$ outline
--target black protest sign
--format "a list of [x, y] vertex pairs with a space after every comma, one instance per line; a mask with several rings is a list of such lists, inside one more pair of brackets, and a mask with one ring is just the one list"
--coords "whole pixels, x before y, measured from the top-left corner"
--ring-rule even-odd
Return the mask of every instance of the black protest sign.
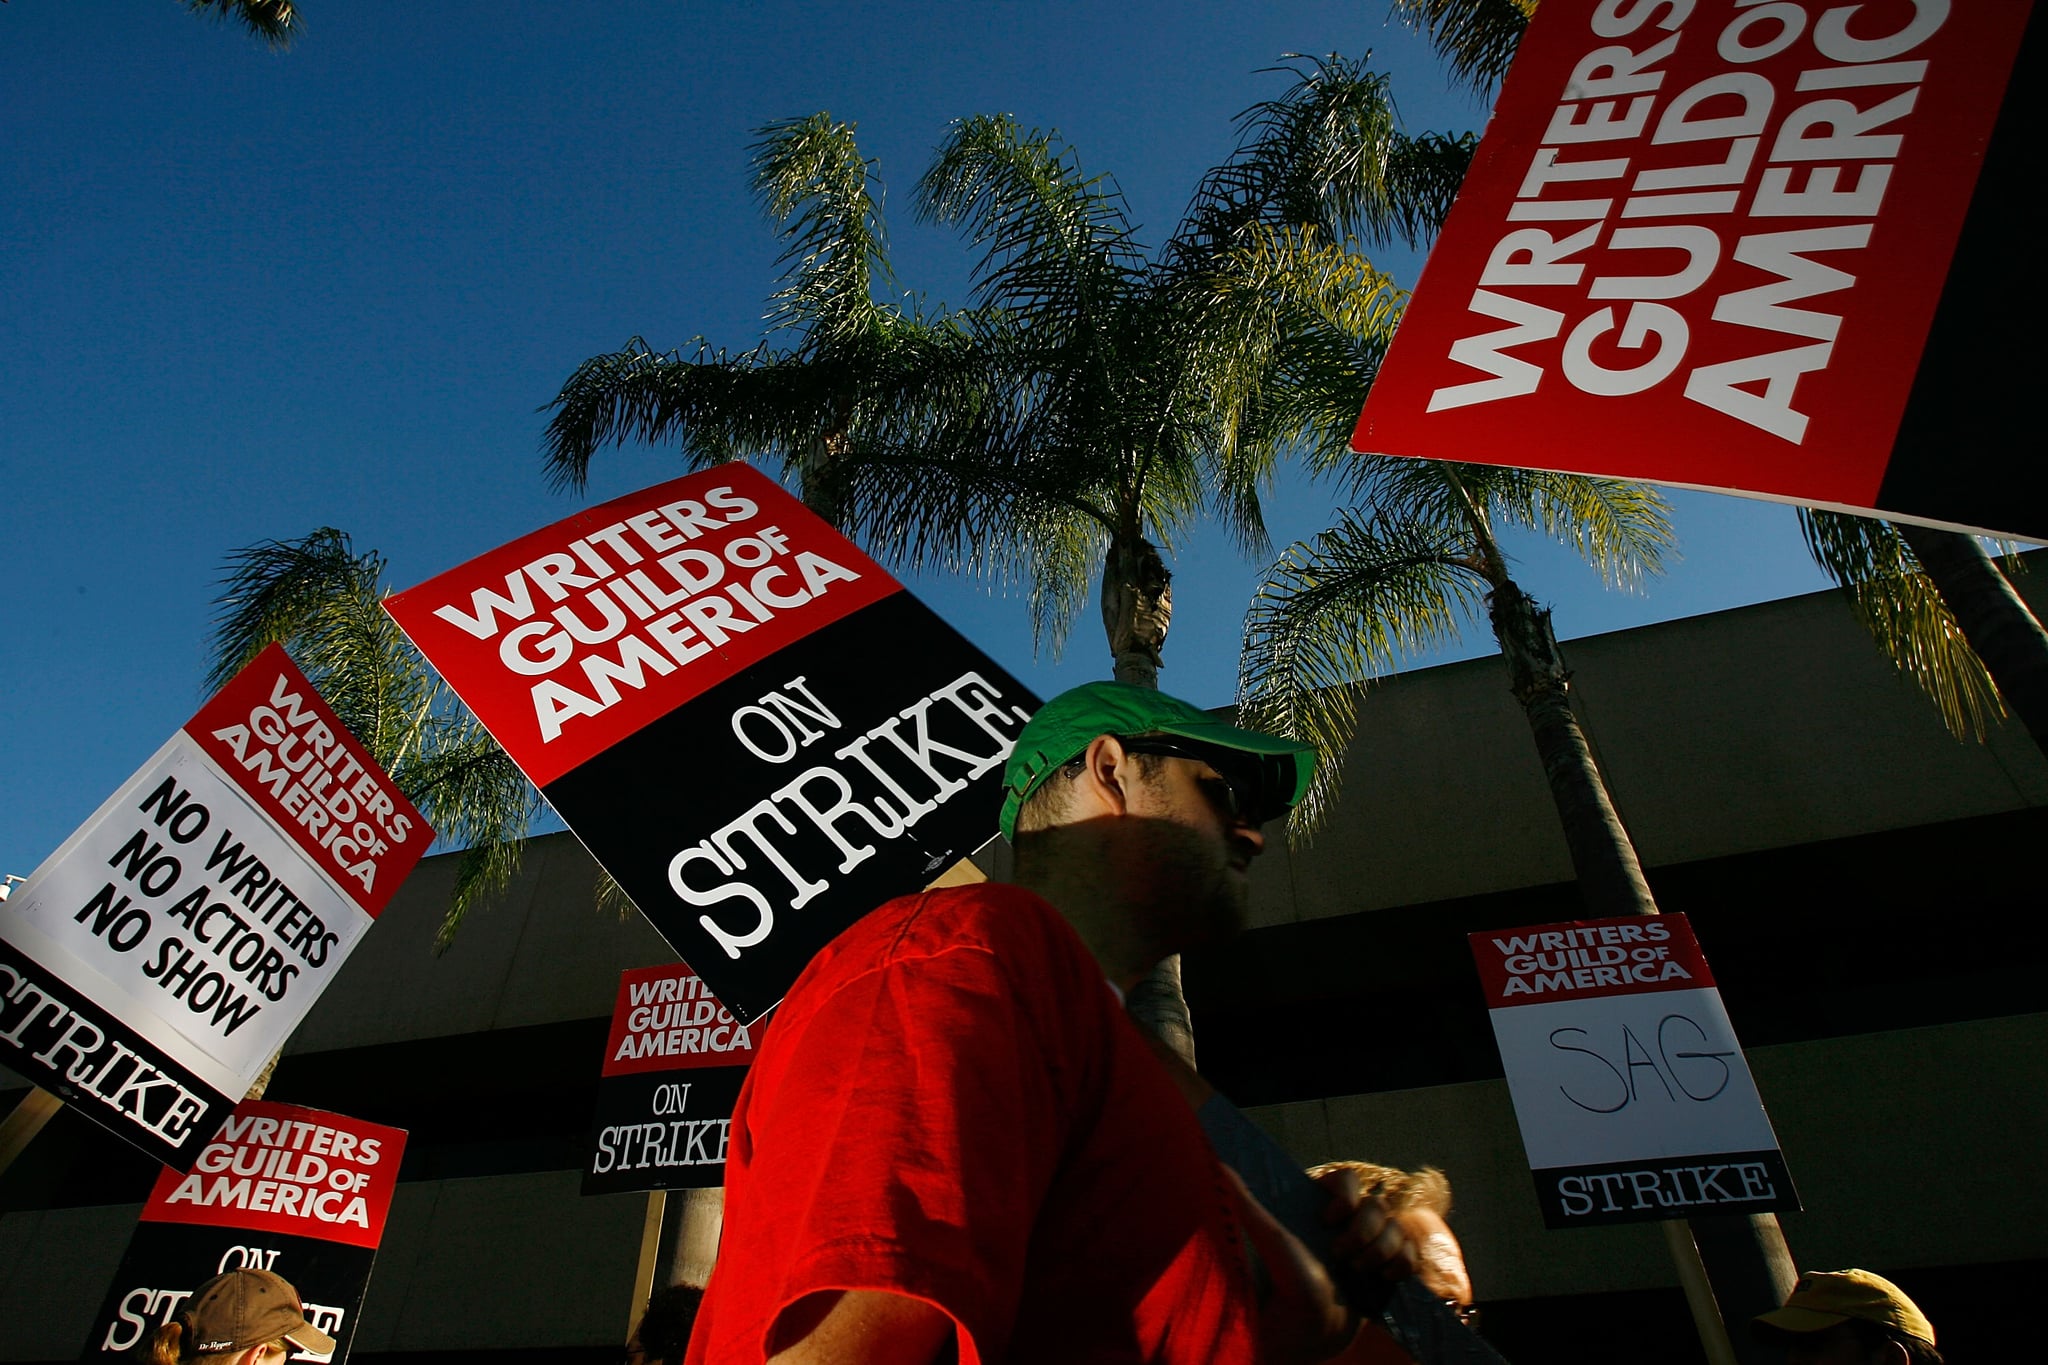
[[774, 1005], [819, 947], [882, 900], [914, 890], [994, 835], [1001, 766], [1037, 699], [772, 480], [744, 466], [723, 466], [604, 504], [528, 536], [387, 601], [390, 612], [599, 861], [736, 1017], [749, 1022]]
[[639, 1074], [602, 1080], [581, 1190], [585, 1195], [679, 1188], [711, 1188], [722, 1186], [729, 1143], [729, 1122], [746, 1073], [745, 1067], [720, 1067], [681, 1072]]
[[765, 1022], [750, 1028], [727, 1011], [688, 968], [679, 964], [624, 972], [610, 1030], [581, 1189], [585, 1195], [676, 1188], [711, 1188], [723, 1183], [730, 1119], [754, 1052], [754, 1034]]
[[134, 1362], [136, 1345], [183, 1310], [193, 1289], [219, 1272], [247, 1267], [275, 1271], [299, 1291], [307, 1320], [338, 1343], [332, 1358], [294, 1348], [294, 1361], [344, 1361], [354, 1336], [375, 1253], [374, 1249], [274, 1233], [242, 1235], [223, 1228], [165, 1223], [140, 1223], [116, 1272], [113, 1285], [95, 1317], [81, 1362]]
[[547, 798], [659, 929], [741, 1019], [753, 1020], [779, 999], [816, 950], [854, 919], [893, 896], [918, 889], [993, 835], [1000, 768], [1036, 699], [914, 598], [898, 593], [787, 647], [544, 788]]
[[222, 1272], [246, 1268], [273, 1271], [297, 1289], [308, 1321], [337, 1342], [332, 1358], [294, 1347], [292, 1360], [344, 1361], [357, 1328], [360, 1309], [394, 1194], [406, 1136], [404, 1131], [306, 1107], [246, 1100], [235, 1108], [187, 1172], [162, 1171], [82, 1350], [82, 1361], [133, 1360], [136, 1347], [158, 1327], [177, 1318], [194, 1288]]

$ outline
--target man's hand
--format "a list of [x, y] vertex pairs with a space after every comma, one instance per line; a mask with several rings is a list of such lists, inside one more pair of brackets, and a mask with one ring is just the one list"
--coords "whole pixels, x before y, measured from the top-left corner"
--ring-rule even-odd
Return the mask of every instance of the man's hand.
[[1244, 1229], [1260, 1290], [1258, 1310], [1260, 1361], [1272, 1365], [1301, 1365], [1325, 1359], [1344, 1347], [1355, 1333], [1356, 1320], [1333, 1285], [1322, 1263], [1260, 1205], [1234, 1170], [1224, 1164], [1219, 1168], [1236, 1200], [1238, 1221]]
[[1332, 1230], [1331, 1260], [1361, 1283], [1396, 1281], [1414, 1275], [1418, 1268], [1417, 1252], [1376, 1187], [1365, 1190], [1357, 1171], [1339, 1168], [1315, 1178], [1330, 1199], [1323, 1216], [1324, 1225]]

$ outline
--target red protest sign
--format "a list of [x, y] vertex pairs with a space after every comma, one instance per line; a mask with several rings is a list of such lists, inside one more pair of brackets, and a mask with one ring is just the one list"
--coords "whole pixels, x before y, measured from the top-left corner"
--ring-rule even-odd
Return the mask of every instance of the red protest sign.
[[[1891, 0], [1823, 8], [1717, 0], [1547, 0], [1524, 40], [1481, 148], [1359, 421], [1354, 450], [1632, 478], [1945, 522], [2048, 535], [2048, 509], [2009, 498], [1993, 507], [1948, 496], [1923, 468], [1928, 452], [1894, 447], [1909, 409], [1954, 397], [1915, 391], [1931, 324], [1953, 304], [1943, 292], [1979, 179], [2029, 14], [2028, 3], [1957, 5]], [[1948, 353], [1929, 373], [1952, 373]]]
[[431, 843], [433, 833], [411, 803], [348, 730], [279, 645], [272, 644], [233, 678], [183, 729], [205, 754], [367, 914], [377, 916]]
[[534, 532], [385, 601], [389, 612], [536, 786], [545, 785], [719, 683], [794, 642], [902, 589], [887, 573], [770, 479], [745, 465], [727, 465], [623, 496]]
[[1619, 994], [1711, 988], [1716, 985], [1684, 914], [1651, 917], [1631, 916], [1468, 935], [1490, 1009], [1555, 1000], [1582, 999]]
[[187, 1172], [163, 1169], [141, 1216], [143, 1223], [181, 1223], [242, 1229], [252, 1233], [304, 1237], [370, 1248], [378, 1246], [395, 1190], [406, 1136], [402, 1130], [297, 1105], [245, 1100], [230, 1115]]
[[687, 1068], [748, 1065], [756, 1052], [749, 1027], [740, 1023], [686, 965], [677, 964], [626, 971], [622, 976], [601, 1073], [604, 1077]]

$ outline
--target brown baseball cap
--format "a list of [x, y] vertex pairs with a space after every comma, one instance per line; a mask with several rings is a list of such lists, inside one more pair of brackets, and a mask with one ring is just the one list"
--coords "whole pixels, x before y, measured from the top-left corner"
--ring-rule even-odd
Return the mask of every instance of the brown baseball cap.
[[205, 1354], [237, 1351], [283, 1339], [307, 1351], [329, 1356], [337, 1349], [334, 1339], [309, 1324], [296, 1288], [273, 1272], [245, 1267], [220, 1274], [196, 1288], [180, 1316], [190, 1353]]
[[1785, 1306], [1754, 1318], [1754, 1326], [1766, 1335], [1776, 1332], [1799, 1334], [1828, 1330], [1852, 1317], [1874, 1323], [1936, 1345], [1933, 1325], [1906, 1294], [1889, 1280], [1866, 1270], [1850, 1269], [1839, 1272], [1802, 1272]]

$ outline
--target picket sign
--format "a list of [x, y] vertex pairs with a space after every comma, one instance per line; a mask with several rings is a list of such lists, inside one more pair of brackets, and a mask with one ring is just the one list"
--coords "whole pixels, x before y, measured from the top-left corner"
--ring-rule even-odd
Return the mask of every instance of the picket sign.
[[746, 465], [725, 465], [606, 502], [501, 547], [386, 601], [387, 610], [653, 924], [740, 1022], [751, 1022], [778, 1001], [816, 950], [863, 913], [926, 882], [995, 835], [1001, 765], [1038, 699], [784, 489]]
[[1359, 418], [1354, 451], [1564, 471], [1731, 492], [1960, 528], [2048, 540], [2048, 473], [2009, 454], [2035, 444], [2041, 273], [2024, 265], [2034, 237], [2034, 167], [2042, 130], [2042, 26], [2028, 1], [1879, 0], [1829, 5], [1723, 0], [1545, 0], [1524, 37], [1483, 140]]
[[227, 684], [0, 906], [0, 1061], [161, 1160], [182, 1168], [198, 1153], [328, 985], [433, 839], [433, 832], [280, 648], [272, 644]]
[[1555, 1228], [1683, 1218], [1694, 1215], [1798, 1210], [1797, 1194], [1707, 964], [1684, 914], [1665, 914], [1534, 926], [1469, 935], [1546, 1225]]
[[687, 966], [675, 964], [623, 972], [606, 1047], [582, 1183], [583, 1194], [717, 1187], [723, 1182], [731, 1115], [756, 1047], [755, 1030], [732, 1015]]
[[401, 1130], [315, 1109], [266, 1101], [243, 1101], [199, 1154], [190, 1172], [161, 1171], [87, 1340], [81, 1361], [133, 1361], [136, 1347], [152, 1330], [176, 1318], [193, 1289], [219, 1273], [247, 1267], [281, 1275], [299, 1292], [308, 1322], [337, 1341], [332, 1357], [294, 1347], [292, 1360], [339, 1363], [347, 1356], [396, 1187], [407, 1135]]

